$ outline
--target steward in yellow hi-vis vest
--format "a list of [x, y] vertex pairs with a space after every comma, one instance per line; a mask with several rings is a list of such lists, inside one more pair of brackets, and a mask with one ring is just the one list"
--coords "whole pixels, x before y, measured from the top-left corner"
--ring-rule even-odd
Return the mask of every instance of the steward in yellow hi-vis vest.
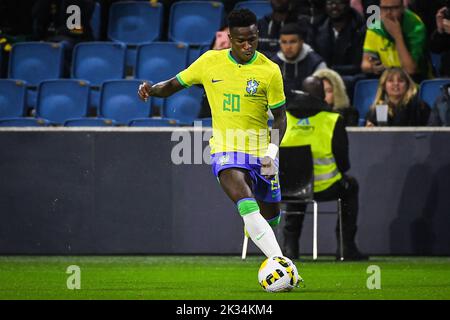
[[[341, 199], [342, 207], [343, 255], [345, 260], [364, 260], [368, 257], [360, 253], [355, 243], [356, 227], [358, 208], [358, 184], [356, 179], [344, 173], [350, 168], [348, 146], [348, 139], [343, 118], [338, 113], [334, 113], [324, 100], [325, 96], [322, 79], [310, 77], [303, 82], [303, 91], [295, 91], [287, 101], [287, 129], [280, 147], [289, 147], [310, 145], [314, 163], [314, 199], [318, 201], [327, 201]], [[284, 238], [284, 252], [287, 257], [297, 259], [299, 254], [299, 240], [304, 214], [286, 214], [283, 232]], [[286, 205], [286, 213], [300, 213], [305, 212], [306, 206], [302, 204], [290, 204]], [[338, 240], [337, 258], [340, 258], [340, 249]], [[338, 226], [336, 232], [337, 239], [340, 239]]]
[[333, 184], [341, 179], [342, 176], [337, 167], [336, 162], [332, 150], [332, 142], [333, 134], [336, 123], [340, 116], [339, 114], [332, 112], [322, 111], [310, 117], [301, 119], [295, 117], [287, 111], [287, 128], [286, 133], [282, 142], [281, 147], [287, 147], [307, 145], [311, 145], [314, 162], [314, 192], [320, 192], [327, 189]]

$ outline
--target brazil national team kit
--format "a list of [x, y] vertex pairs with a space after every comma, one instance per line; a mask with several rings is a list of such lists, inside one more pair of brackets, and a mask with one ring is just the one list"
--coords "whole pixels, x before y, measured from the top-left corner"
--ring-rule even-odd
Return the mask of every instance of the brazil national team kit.
[[222, 170], [229, 168], [240, 168], [248, 170], [253, 183], [255, 197], [259, 200], [267, 202], [277, 202], [281, 200], [280, 188], [277, 175], [272, 179], [268, 180], [260, 174], [260, 158], [264, 156], [270, 141], [267, 108], [274, 109], [285, 105], [282, 76], [278, 66], [258, 51], [247, 64], [240, 64], [232, 57], [230, 49], [223, 50], [211, 50], [205, 53], [186, 69], [177, 75], [178, 81], [184, 86], [203, 85], [211, 108], [213, 131], [213, 136], [210, 141], [213, 174], [217, 177]]

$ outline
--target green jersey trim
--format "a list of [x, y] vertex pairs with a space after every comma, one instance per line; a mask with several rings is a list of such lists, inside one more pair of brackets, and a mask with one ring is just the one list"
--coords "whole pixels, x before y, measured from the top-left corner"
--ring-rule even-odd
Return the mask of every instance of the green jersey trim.
[[187, 88], [191, 87], [189, 85], [184, 82], [181, 78], [179, 74], [178, 75], [177, 73], [176, 78], [180, 83], [183, 87]]
[[269, 104], [269, 108], [272, 109], [276, 109], [284, 105], [285, 104], [285, 100], [284, 100], [280, 102], [271, 106]]

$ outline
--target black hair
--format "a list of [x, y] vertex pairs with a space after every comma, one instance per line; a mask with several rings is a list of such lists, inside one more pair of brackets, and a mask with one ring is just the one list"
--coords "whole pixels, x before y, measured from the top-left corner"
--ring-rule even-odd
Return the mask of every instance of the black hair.
[[233, 10], [229, 13], [228, 18], [228, 25], [231, 30], [231, 28], [240, 27], [248, 27], [254, 24], [257, 24], [257, 18], [255, 14], [251, 11], [247, 9], [240, 9], [238, 10]]
[[308, 76], [302, 83], [302, 90], [308, 94], [318, 99], [323, 100], [325, 99], [325, 92], [324, 88], [323, 79], [319, 77], [312, 76]]
[[290, 23], [283, 26], [280, 31], [280, 35], [298, 35], [301, 40], [305, 40], [306, 36], [307, 36], [307, 32], [306, 28], [305, 28], [298, 23]]

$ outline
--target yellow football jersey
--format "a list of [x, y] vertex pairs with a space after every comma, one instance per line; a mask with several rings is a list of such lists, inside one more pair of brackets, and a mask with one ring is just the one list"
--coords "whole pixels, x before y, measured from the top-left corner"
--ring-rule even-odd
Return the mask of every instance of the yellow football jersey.
[[247, 64], [238, 64], [231, 54], [230, 49], [224, 50], [211, 50], [205, 53], [186, 69], [178, 74], [177, 79], [183, 86], [187, 87], [197, 84], [203, 85], [211, 108], [213, 132], [213, 136], [210, 141], [211, 153], [224, 152], [243, 152], [261, 157], [265, 153], [270, 142], [268, 126], [268, 108], [274, 109], [283, 106], [285, 102], [282, 77], [279, 67], [258, 51]]
[[381, 36], [372, 30], [367, 30], [363, 48], [364, 52], [372, 52], [378, 55], [382, 64], [389, 67], [401, 67], [401, 62], [394, 42], [393, 41]]

